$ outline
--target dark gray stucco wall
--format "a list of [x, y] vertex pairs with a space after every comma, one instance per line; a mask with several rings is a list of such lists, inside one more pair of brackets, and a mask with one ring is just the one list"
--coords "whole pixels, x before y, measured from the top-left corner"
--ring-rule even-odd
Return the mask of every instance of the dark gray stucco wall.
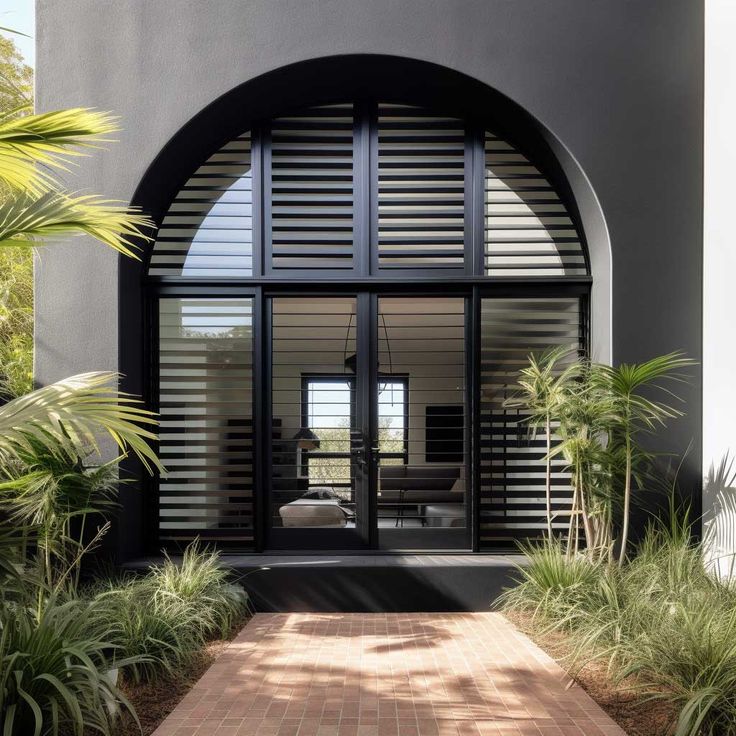
[[[290, 63], [335, 54], [389, 54], [431, 61], [477, 78], [519, 103], [555, 135], [583, 169], [603, 210], [612, 252], [612, 348], [615, 361], [634, 361], [679, 348], [699, 360], [701, 350], [703, 8], [699, 0], [255, 0], [37, 0], [37, 98], [40, 111], [79, 104], [117, 112], [123, 128], [116, 146], [82, 161], [70, 186], [129, 201], [148, 166], [169, 139], [193, 116], [213, 100], [248, 79]], [[113, 253], [80, 239], [42, 253], [37, 272], [37, 380], [43, 384], [78, 371], [118, 368], [118, 259]], [[693, 484], [700, 478], [701, 391], [698, 370], [684, 390], [688, 412], [660, 444], [660, 449], [680, 451], [694, 441], [682, 479]]]

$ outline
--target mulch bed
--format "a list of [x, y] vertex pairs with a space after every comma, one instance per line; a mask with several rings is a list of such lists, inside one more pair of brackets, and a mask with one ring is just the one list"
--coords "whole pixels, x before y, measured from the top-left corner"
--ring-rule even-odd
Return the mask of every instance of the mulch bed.
[[116, 736], [150, 736], [207, 670], [247, 622], [246, 618], [234, 626], [229, 639], [210, 642], [205, 649], [196, 656], [189, 666], [177, 672], [175, 677], [160, 677], [154, 682], [146, 684], [125, 681], [120, 684], [120, 688], [136, 710], [141, 726], [141, 730], [129, 714], [124, 715], [114, 732]]
[[[658, 701], [646, 701], [630, 687], [618, 686], [611, 682], [608, 676], [605, 663], [597, 661], [585, 665], [580, 669], [576, 666], [571, 676], [611, 718], [619, 724], [629, 736], [670, 736], [672, 732], [671, 725], [676, 714], [671, 705]], [[555, 660], [570, 674], [572, 667], [570, 657], [573, 647], [566, 635], [561, 631], [540, 632], [539, 626], [534, 624], [530, 615], [516, 612], [505, 614], [513, 624]]]

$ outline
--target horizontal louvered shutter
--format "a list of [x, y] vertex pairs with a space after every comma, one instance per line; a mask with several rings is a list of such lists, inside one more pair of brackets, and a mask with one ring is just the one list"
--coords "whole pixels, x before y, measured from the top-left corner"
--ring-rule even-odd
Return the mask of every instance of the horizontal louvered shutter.
[[275, 271], [287, 269], [319, 269], [344, 270], [353, 268], [354, 188], [353, 106], [349, 104], [314, 107], [293, 115], [274, 119], [271, 128], [270, 211], [271, 268]]
[[155, 276], [176, 276], [188, 278], [231, 277], [246, 277], [252, 275], [253, 246], [253, 182], [251, 160], [251, 133], [246, 133], [224, 146], [201, 165], [177, 194], [159, 228], [151, 256], [148, 274]]
[[465, 209], [465, 130], [462, 120], [433, 114], [421, 108], [402, 105], [380, 104], [378, 110], [378, 203], [378, 264], [380, 269], [464, 269]]
[[[541, 536], [546, 526], [545, 475], [545, 439], [542, 433], [532, 440], [522, 412], [504, 407], [504, 401], [513, 395], [521, 369], [526, 366], [530, 352], [538, 353], [555, 346], [579, 346], [583, 343], [581, 307], [579, 298], [486, 298], [481, 300], [480, 398], [480, 546], [490, 549], [514, 549], [517, 540]], [[561, 531], [570, 519], [565, 513], [571, 506], [570, 480], [561, 458], [553, 462], [552, 483], [553, 510], [561, 513], [553, 526]]]
[[587, 273], [584, 253], [579, 234], [565, 205], [555, 190], [534, 164], [508, 143], [487, 132], [484, 139], [485, 160], [485, 274], [489, 276], [581, 276]]
[[159, 302], [159, 375], [160, 457], [167, 471], [159, 478], [159, 538], [163, 541], [184, 543], [197, 537], [231, 543], [247, 548], [253, 545], [253, 412], [252, 408], [253, 348], [253, 299], [161, 298]]

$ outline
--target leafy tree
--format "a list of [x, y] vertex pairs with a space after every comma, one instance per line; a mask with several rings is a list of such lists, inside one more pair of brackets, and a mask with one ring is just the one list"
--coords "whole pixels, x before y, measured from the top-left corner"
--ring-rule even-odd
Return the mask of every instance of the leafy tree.
[[[0, 249], [0, 403], [29, 392], [33, 387], [33, 254], [27, 249]], [[32, 88], [33, 72], [25, 63], [13, 40], [0, 34], [0, 116], [28, 114], [32, 99]], [[7, 190], [0, 190], [0, 202], [8, 194]]]
[[22, 107], [29, 106], [32, 102], [33, 70], [24, 63], [23, 57], [12, 38], [0, 34], [0, 111], [4, 113]]
[[26, 249], [9, 248], [0, 250], [0, 403], [25, 394], [33, 389], [33, 254]]

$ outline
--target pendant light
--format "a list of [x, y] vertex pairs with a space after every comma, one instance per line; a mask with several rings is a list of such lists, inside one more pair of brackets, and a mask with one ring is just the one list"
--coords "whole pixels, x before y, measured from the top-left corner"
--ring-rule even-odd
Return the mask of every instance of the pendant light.
[[308, 402], [310, 412], [307, 418], [307, 426], [300, 428], [293, 438], [296, 441], [298, 450], [304, 450], [308, 451], [318, 449], [320, 446], [320, 438], [311, 428], [312, 421], [311, 406]]
[[297, 447], [300, 449], [309, 451], [310, 450], [318, 449], [320, 446], [320, 440], [317, 434], [308, 427], [303, 427], [294, 436], [294, 438], [297, 442]]

